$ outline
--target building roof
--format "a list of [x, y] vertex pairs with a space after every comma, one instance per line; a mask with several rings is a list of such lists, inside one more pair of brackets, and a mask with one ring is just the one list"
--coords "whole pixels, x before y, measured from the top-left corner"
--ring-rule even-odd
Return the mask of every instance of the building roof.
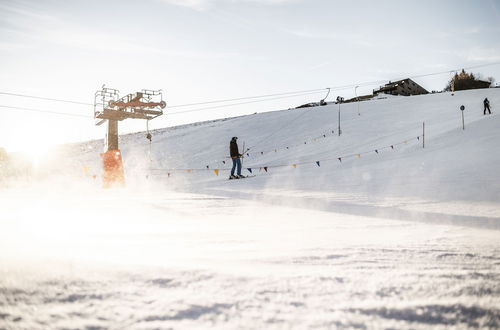
[[410, 88], [415, 87], [421, 90], [419, 91], [422, 91], [418, 94], [424, 94], [429, 92], [411, 79], [409, 78], [405, 78], [407, 79], [397, 80], [399, 81], [390, 82], [379, 88], [378, 90], [374, 90], [374, 93], [387, 92], [395, 90], [399, 85], [407, 85], [405, 86], [414, 85], [411, 87], [407, 87]]

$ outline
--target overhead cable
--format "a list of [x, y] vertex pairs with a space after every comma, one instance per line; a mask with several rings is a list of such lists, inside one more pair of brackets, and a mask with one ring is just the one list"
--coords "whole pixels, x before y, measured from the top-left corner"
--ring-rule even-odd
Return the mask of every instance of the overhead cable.
[[32, 108], [18, 107], [12, 106], [0, 105], [1, 108], [13, 109], [18, 110], [36, 112], [53, 114], [70, 116], [88, 118], [93, 118], [93, 116], [78, 114], [74, 114], [65, 112], [61, 112]]
[[322, 92], [327, 90], [329, 88], [322, 88], [320, 89], [315, 89], [298, 91], [278, 93], [273, 94], [269, 94], [254, 96], [243, 97], [228, 99], [213, 100], [211, 101], [202, 102], [186, 104], [174, 105], [168, 107], [170, 108], [174, 108], [192, 106], [208, 104], [215, 103], [220, 103], [250, 99], [270, 97], [294, 94], [300, 94], [314, 92]]
[[60, 99], [44, 97], [37, 96], [31, 95], [14, 93], [6, 92], [0, 92], [0, 94], [5, 95], [20, 97], [30, 98], [43, 100], [59, 102], [76, 104], [83, 105], [89, 105], [93, 106], [95, 104], [77, 101]]
[[238, 105], [262, 102], [280, 99], [287, 98], [302, 96], [310, 95], [314, 94], [323, 93], [325, 89], [321, 89], [320, 91], [304, 93], [295, 95], [281, 96], [282, 97], [269, 98], [262, 100], [257, 100], [244, 102], [234, 103], [216, 106], [206, 107], [200, 108], [181, 111], [175, 112], [170, 112], [168, 113], [169, 115], [185, 113], [198, 111], [212, 109], [227, 107]]

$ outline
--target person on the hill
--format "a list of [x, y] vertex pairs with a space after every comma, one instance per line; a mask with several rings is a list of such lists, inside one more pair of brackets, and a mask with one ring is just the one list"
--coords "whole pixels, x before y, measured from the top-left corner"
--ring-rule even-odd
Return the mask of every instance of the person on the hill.
[[483, 102], [484, 106], [484, 115], [486, 115], [486, 111], [488, 111], [489, 114], [491, 114], [490, 105], [490, 103], [488, 99], [486, 97]]
[[[239, 152], [237, 142], [237, 137], [233, 137], [230, 142], [230, 156], [232, 160], [233, 164], [231, 172], [229, 179], [238, 179], [242, 177], [241, 172], [241, 162], [240, 157], [242, 156]], [[237, 172], [236, 177], [234, 174], [236, 168]]]

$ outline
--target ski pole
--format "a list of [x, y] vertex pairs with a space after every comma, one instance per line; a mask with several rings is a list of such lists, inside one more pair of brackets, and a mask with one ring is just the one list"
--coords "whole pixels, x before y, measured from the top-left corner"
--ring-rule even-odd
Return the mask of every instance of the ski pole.
[[[241, 161], [241, 165], [243, 168], [243, 160], [245, 152], [245, 151], [242, 153]], [[245, 146], [245, 142], [243, 142], [243, 148], [241, 149], [245, 150]]]

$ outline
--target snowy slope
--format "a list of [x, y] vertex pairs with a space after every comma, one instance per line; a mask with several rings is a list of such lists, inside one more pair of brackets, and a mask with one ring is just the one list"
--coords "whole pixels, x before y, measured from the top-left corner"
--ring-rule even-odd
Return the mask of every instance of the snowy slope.
[[[338, 136], [338, 105], [292, 110], [276, 111], [157, 130], [153, 132], [153, 142], [149, 157], [149, 143], [144, 133], [122, 136], [120, 141], [126, 169], [127, 180], [131, 183], [155, 182], [162, 186], [192, 192], [200, 191], [251, 198], [269, 199], [273, 195], [273, 202], [297, 204], [296, 197], [313, 199], [326, 208], [334, 201], [359, 203], [385, 207], [397, 206], [401, 209], [417, 209], [432, 212], [439, 210], [446, 213], [483, 217], [499, 216], [498, 203], [500, 199], [500, 169], [494, 165], [500, 163], [500, 118], [496, 109], [500, 103], [500, 89], [477, 90], [406, 97], [393, 97], [363, 102], [359, 104], [353, 103], [340, 105], [342, 135]], [[225, 181], [229, 174], [228, 144], [231, 136], [238, 136], [240, 149], [251, 148], [244, 160], [244, 174], [250, 174], [246, 168], [250, 168], [257, 177], [241, 182]], [[102, 140], [77, 146], [77, 153], [70, 157], [73, 161], [72, 167], [80, 171], [83, 166], [90, 167], [93, 174], [100, 175], [99, 152], [102, 148]], [[493, 115], [483, 116], [482, 101], [487, 96], [493, 106]], [[461, 105], [465, 106], [465, 119], [466, 129], [462, 131]], [[422, 146], [423, 122], [425, 122], [425, 150]], [[212, 169], [221, 169], [217, 177]], [[180, 169], [195, 169], [191, 173]], [[269, 166], [267, 173], [262, 169]]]
[[[497, 141], [495, 125], [496, 115], [483, 117], [482, 112], [482, 100], [485, 96], [489, 97], [493, 105], [500, 103], [500, 90], [496, 89], [460, 92], [451, 97], [449, 93], [409, 97], [394, 97], [389, 99], [364, 102], [360, 104], [361, 117], [357, 115], [357, 105], [353, 103], [341, 105], [341, 123], [343, 134], [337, 137], [337, 105], [299, 110], [293, 110], [265, 113], [222, 121], [188, 126], [182, 129], [160, 131], [154, 135], [152, 168], [204, 168], [207, 164], [212, 168], [229, 168], [220, 162], [227, 157], [228, 141], [231, 136], [238, 136], [241, 149], [243, 143], [251, 149], [250, 156], [245, 159], [245, 167], [254, 167], [309, 162], [313, 164], [317, 160], [333, 158], [331, 168], [339, 168], [336, 157], [378, 148], [410, 139], [422, 134], [422, 122], [426, 122], [426, 139], [429, 152], [439, 148], [450, 156], [483, 151], [487, 156], [476, 160], [479, 163], [497, 155], [492, 149]], [[147, 151], [147, 142], [141, 133], [137, 136], [127, 136], [122, 139], [122, 149], [127, 167], [134, 170], [138, 160], [145, 157], [137, 157], [138, 153]], [[459, 108], [462, 104], [466, 106], [465, 118], [468, 130], [461, 131], [461, 118]], [[403, 158], [413, 158], [412, 161], [426, 160], [427, 154], [409, 153]], [[421, 143], [415, 140], [397, 149], [403, 150], [412, 149]], [[471, 140], [462, 151], [455, 149], [457, 142], [462, 142]], [[325, 133], [328, 137], [310, 142], [311, 138], [320, 137]], [[373, 154], [368, 164], [378, 163]], [[313, 171], [315, 176], [322, 177], [324, 172]], [[348, 166], [360, 166], [353, 161]], [[207, 179], [218, 179], [204, 174]], [[435, 140], [439, 140], [439, 145], [433, 145]], [[289, 150], [283, 150], [287, 146], [291, 146]], [[279, 152], [273, 152], [278, 147]], [[386, 156], [381, 160], [386, 162]]]

